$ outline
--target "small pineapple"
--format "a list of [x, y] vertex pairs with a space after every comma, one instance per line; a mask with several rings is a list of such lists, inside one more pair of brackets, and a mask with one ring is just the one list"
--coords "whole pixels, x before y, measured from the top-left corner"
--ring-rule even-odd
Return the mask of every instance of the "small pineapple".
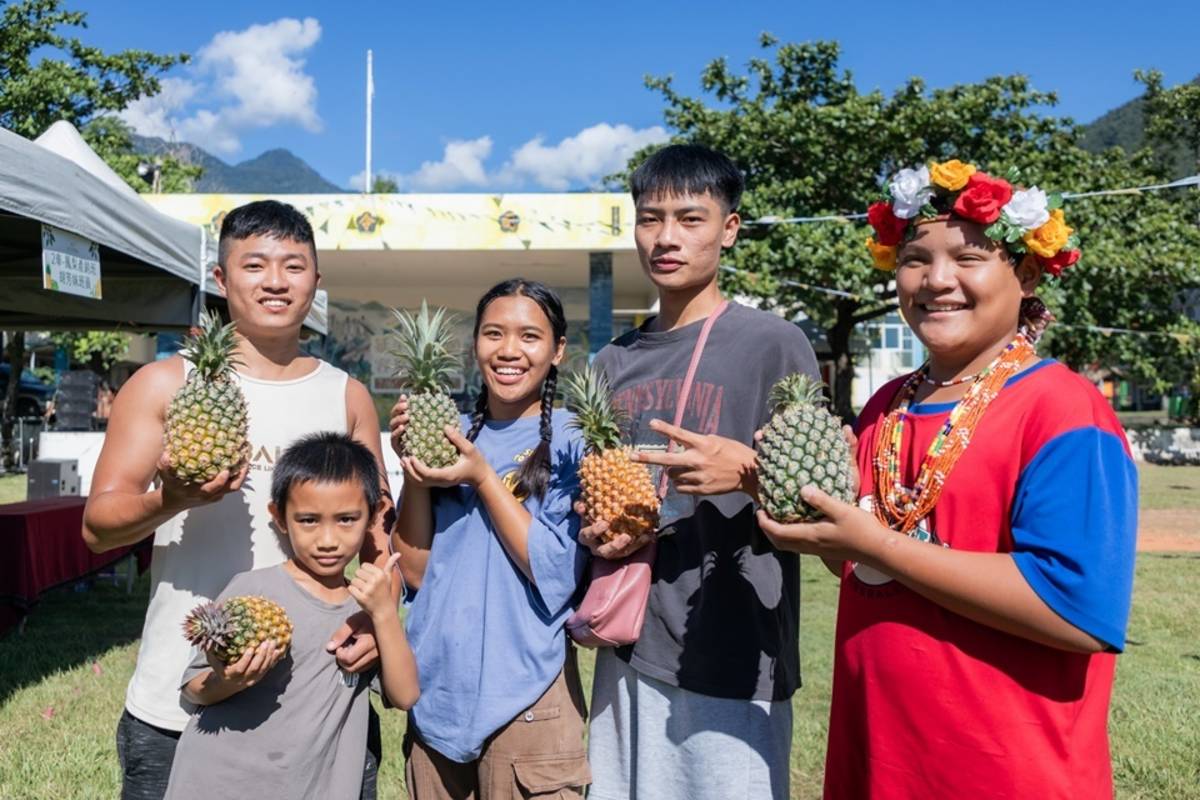
[[187, 483], [205, 483], [212, 480], [224, 469], [232, 475], [243, 469], [249, 455], [249, 442], [247, 437], [248, 415], [244, 395], [233, 377], [236, 361], [233, 355], [236, 344], [233, 323], [222, 326], [216, 311], [202, 314], [200, 327], [187, 338], [181, 353], [194, 366], [185, 383], [175, 394], [168, 407], [164, 435], [164, 446], [172, 472], [179, 479]]
[[647, 466], [629, 459], [629, 449], [622, 444], [620, 426], [622, 415], [612, 404], [610, 388], [604, 375], [590, 366], [564, 377], [565, 405], [577, 415], [570, 425], [581, 431], [587, 452], [580, 465], [581, 498], [586, 507], [585, 516], [592, 521], [606, 521], [609, 525], [606, 540], [624, 532], [634, 538], [654, 533], [658, 530], [660, 501]]
[[779, 381], [771, 390], [769, 403], [774, 415], [763, 429], [762, 441], [758, 444], [758, 472], [761, 502], [768, 515], [779, 522], [790, 523], [814, 519], [821, 515], [799, 497], [801, 488], [810, 484], [845, 502], [854, 503], [851, 453], [842, 433], [840, 422], [824, 408], [823, 384], [802, 374], [793, 374]]
[[206, 652], [211, 652], [225, 664], [236, 663], [247, 651], [272, 638], [277, 648], [285, 650], [291, 642], [293, 625], [281, 606], [261, 596], [236, 596], [219, 603], [210, 602], [199, 605], [188, 615], [183, 624], [184, 634], [191, 643]]
[[407, 395], [409, 422], [400, 442], [405, 454], [414, 456], [426, 465], [435, 468], [445, 468], [455, 463], [460, 453], [446, 437], [443, 429], [448, 425], [459, 428], [460, 417], [457, 407], [447, 391], [448, 379], [460, 366], [453, 328], [454, 320], [442, 307], [431, 314], [427, 303], [423, 300], [419, 314], [415, 315], [405, 310], [393, 310], [398, 324], [394, 333], [398, 348], [392, 353], [398, 360]]

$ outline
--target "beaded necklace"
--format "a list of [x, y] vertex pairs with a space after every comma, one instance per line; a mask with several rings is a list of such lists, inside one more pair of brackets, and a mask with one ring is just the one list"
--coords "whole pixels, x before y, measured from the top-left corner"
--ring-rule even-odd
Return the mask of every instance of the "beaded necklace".
[[986, 409], [1009, 378], [1019, 370], [1022, 363], [1037, 351], [1022, 331], [1004, 349], [992, 362], [975, 376], [975, 382], [953, 409], [923, 458], [915, 485], [911, 489], [903, 485], [900, 461], [905, 421], [912, 401], [920, 385], [928, 379], [929, 363], [925, 364], [908, 378], [898, 393], [893, 408], [882, 422], [873, 460], [874, 482], [874, 515], [883, 524], [908, 536], [931, 511], [940, 497], [946, 478], [966, 448]]

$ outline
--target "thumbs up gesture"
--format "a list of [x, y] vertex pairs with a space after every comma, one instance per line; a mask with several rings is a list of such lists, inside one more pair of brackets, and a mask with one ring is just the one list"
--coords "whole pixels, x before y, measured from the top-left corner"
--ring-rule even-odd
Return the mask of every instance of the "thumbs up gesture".
[[394, 552], [388, 559], [383, 569], [367, 562], [360, 565], [348, 587], [350, 594], [363, 609], [375, 621], [397, 613], [391, 592], [391, 575], [402, 555]]

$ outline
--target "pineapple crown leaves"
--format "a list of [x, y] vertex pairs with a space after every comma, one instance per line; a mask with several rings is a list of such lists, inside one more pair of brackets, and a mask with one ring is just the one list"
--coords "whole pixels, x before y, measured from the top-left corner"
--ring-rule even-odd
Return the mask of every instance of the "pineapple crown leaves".
[[184, 343], [180, 353], [194, 365], [193, 375], [207, 382], [224, 380], [230, 376], [241, 362], [234, 354], [237, 343], [235, 332], [236, 327], [234, 322], [222, 325], [220, 315], [214, 310], [202, 312], [199, 328], [191, 331]]
[[427, 303], [424, 299], [419, 313], [414, 314], [406, 310], [393, 309], [397, 323], [393, 333], [396, 346], [392, 353], [400, 365], [400, 372], [406, 387], [418, 393], [442, 391], [449, 384], [449, 379], [460, 366], [460, 355], [457, 351], [454, 330], [455, 318], [443, 308], [438, 308], [431, 313]]
[[209, 602], [197, 606], [184, 621], [183, 627], [186, 638], [195, 645], [206, 651], [224, 648], [228, 643], [228, 638], [231, 633], [231, 618], [223, 604]]
[[769, 394], [769, 406], [772, 413], [778, 413], [786, 408], [800, 405], [823, 406], [828, 402], [824, 392], [825, 386], [823, 382], [801, 373], [794, 373], [783, 378], [772, 387]]
[[594, 452], [622, 447], [621, 426], [627, 419], [627, 415], [612, 404], [610, 387], [604, 374], [590, 365], [565, 376], [562, 383], [565, 406], [577, 416], [569, 424], [580, 431], [589, 451]]

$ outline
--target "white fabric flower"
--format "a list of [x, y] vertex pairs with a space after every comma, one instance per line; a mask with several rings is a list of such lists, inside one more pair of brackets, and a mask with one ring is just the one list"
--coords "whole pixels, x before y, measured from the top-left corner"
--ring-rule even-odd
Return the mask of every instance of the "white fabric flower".
[[1029, 189], [1015, 191], [1011, 199], [1002, 209], [1002, 213], [1008, 221], [1026, 231], [1033, 230], [1045, 224], [1050, 218], [1047, 195], [1044, 191], [1035, 186]]
[[893, 213], [898, 217], [904, 219], [911, 219], [917, 215], [933, 194], [928, 166], [922, 166], [918, 169], [905, 168], [899, 171], [890, 182], [889, 187], [892, 198]]

